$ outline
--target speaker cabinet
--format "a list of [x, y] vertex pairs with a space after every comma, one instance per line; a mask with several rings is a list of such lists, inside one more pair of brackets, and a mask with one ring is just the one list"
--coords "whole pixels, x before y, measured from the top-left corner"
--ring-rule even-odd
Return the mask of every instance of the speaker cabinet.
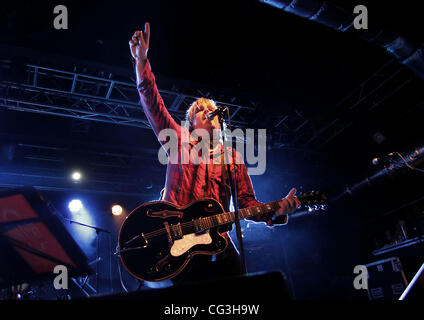
[[284, 277], [282, 273], [278, 271], [270, 271], [272, 272], [256, 273], [232, 277], [222, 278], [216, 280], [192, 283], [188, 283], [161, 289], [149, 289], [132, 292], [113, 295], [98, 296], [90, 298], [92, 300], [100, 299], [105, 300], [132, 300], [155, 301], [163, 303], [167, 301], [175, 303], [182, 302], [205, 303], [210, 303], [215, 301], [221, 303], [228, 302], [249, 303], [268, 303], [274, 300], [291, 300], [291, 296]]

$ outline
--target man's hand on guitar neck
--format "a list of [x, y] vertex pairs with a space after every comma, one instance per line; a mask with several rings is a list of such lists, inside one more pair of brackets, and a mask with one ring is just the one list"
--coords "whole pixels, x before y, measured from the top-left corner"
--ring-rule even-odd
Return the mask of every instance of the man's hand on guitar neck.
[[296, 192], [296, 188], [292, 188], [286, 197], [279, 201], [280, 209], [279, 209], [275, 212], [275, 216], [277, 216], [286, 215], [294, 212], [297, 208], [301, 206], [301, 203], [298, 198], [295, 197]]

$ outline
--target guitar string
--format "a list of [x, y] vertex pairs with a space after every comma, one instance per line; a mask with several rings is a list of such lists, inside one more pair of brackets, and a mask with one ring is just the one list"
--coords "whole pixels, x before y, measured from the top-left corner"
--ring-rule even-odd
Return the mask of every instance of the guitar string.
[[[162, 228], [155, 231], [149, 232], [151, 233], [147, 233], [143, 236], [147, 239], [153, 239], [151, 238], [167, 233], [166, 228]], [[182, 223], [180, 224], [182, 228], [185, 227], [190, 226], [194, 226], [194, 221], [187, 221], [189, 222]], [[238, 213], [242, 213], [246, 211], [248, 214], [246, 217], [250, 217], [249, 213], [251, 214], [252, 213], [247, 210], [245, 210], [249, 208], [244, 208], [246, 209], [240, 209]], [[217, 215], [220, 215], [225, 214], [230, 215], [231, 219], [232, 220], [234, 215], [234, 212], [225, 212]], [[272, 207], [279, 201], [275, 201], [270, 203], [271, 207]], [[219, 223], [219, 225], [233, 222], [234, 221]], [[218, 216], [216, 215], [215, 215], [211, 217]], [[242, 219], [246, 218], [244, 217]]]
[[[155, 231], [149, 232], [151, 233], [147, 233], [143, 236], [147, 239], [152, 239], [152, 238], [166, 233], [167, 232], [166, 228], [162, 228]], [[194, 221], [187, 221], [189, 222], [182, 223], [180, 224], [182, 228], [191, 225], [189, 226], [194, 226]], [[248, 214], [247, 216], [242, 218], [243, 219], [250, 216], [252, 212], [249, 212], [248, 208], [244, 208], [246, 209], [240, 209], [239, 212], [243, 213], [245, 210]], [[270, 205], [273, 210], [275, 210], [274, 205], [278, 204], [278, 200], [267, 204]], [[231, 221], [235, 212], [224, 212], [220, 214], [226, 214], [231, 216]], [[220, 223], [219, 225], [234, 222], [232, 221], [228, 222]]]
[[[151, 239], [155, 237], [166, 233], [167, 232], [166, 228], [162, 228], [157, 230], [144, 234], [145, 239]], [[180, 224], [181, 228], [187, 227], [190, 226], [194, 226], [194, 220], [186, 222]], [[246, 211], [248, 213], [247, 216], [242, 218], [243, 220], [251, 215], [251, 212], [249, 212], [248, 208], [244, 208], [246, 209], [240, 209], [238, 213]], [[234, 215], [234, 212], [224, 212], [217, 215], [211, 216], [212, 217], [216, 217], [214, 216], [229, 214], [232, 220], [232, 215]], [[280, 201], [281, 200], [278, 200], [267, 204], [272, 207]], [[218, 226], [223, 224], [232, 223], [233, 221], [229, 221], [231, 222], [218, 223]], [[275, 208], [272, 209], [275, 210]]]
[[[159, 235], [167, 233], [166, 228], [163, 228], [147, 233], [143, 236], [147, 239], [150, 239]], [[182, 228], [190, 226], [195, 226], [195, 225], [194, 221], [189, 221], [180, 224]], [[230, 215], [231, 219], [232, 220], [234, 213], [235, 212], [224, 212], [222, 213], [217, 215], [225, 214]], [[228, 221], [230, 222], [219, 223], [218, 225], [226, 224], [231, 222], [233, 221]], [[242, 209], [238, 212], [243, 211], [244, 211], [244, 209]], [[206, 222], [206, 225], [208, 225], [208, 222]], [[215, 214], [214, 216], [210, 216], [212, 217], [216, 216]], [[204, 217], [202, 218], [206, 218], [208, 217]]]
[[[162, 228], [155, 231], [153, 231], [144, 235], [146, 238], [150, 239], [156, 236], [166, 233], [166, 228]], [[189, 222], [182, 223], [180, 224], [182, 228], [195, 225], [194, 221], [187, 221]], [[233, 212], [225, 212], [221, 214], [233, 214]], [[224, 224], [229, 223], [232, 221], [223, 223]], [[220, 222], [219, 226], [221, 224]]]

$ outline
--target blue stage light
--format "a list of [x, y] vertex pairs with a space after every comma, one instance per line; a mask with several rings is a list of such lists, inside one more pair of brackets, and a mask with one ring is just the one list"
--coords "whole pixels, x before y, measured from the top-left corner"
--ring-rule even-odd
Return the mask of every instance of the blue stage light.
[[82, 174], [78, 171], [74, 171], [71, 176], [72, 180], [76, 182], [80, 181], [82, 177]]
[[83, 204], [82, 204], [81, 200], [77, 199], [73, 199], [75, 200], [70, 201], [68, 205], [69, 210], [73, 213], [75, 213], [79, 212], [83, 208]]

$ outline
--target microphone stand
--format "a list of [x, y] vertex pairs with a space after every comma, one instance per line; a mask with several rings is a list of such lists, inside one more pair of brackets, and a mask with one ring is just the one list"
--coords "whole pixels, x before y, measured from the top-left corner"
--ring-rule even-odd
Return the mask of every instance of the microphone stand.
[[[419, 147], [415, 149], [415, 150], [404, 157], [398, 152], [392, 152], [391, 157], [397, 156], [399, 158], [396, 160], [391, 160], [384, 164], [382, 169], [371, 176], [366, 178], [359, 182], [351, 186], [347, 186], [343, 192], [332, 199], [332, 201], [336, 201], [340, 199], [346, 195], [351, 195], [356, 192], [356, 191], [372, 185], [378, 180], [391, 175], [406, 167], [412, 170], [416, 170], [424, 173], [424, 171], [422, 170], [411, 166], [413, 165], [415, 166], [424, 161], [424, 146]], [[378, 162], [373, 160], [373, 164], [377, 165]]]
[[90, 263], [96, 263], [96, 292], [98, 295], [99, 289], [99, 269], [98, 264], [101, 259], [100, 257], [99, 250], [99, 236], [100, 232], [111, 234], [111, 232], [107, 230], [98, 227], [92, 226], [82, 223], [81, 223], [67, 218], [63, 218], [68, 221], [72, 224], [72, 223], [76, 224], [93, 229], [96, 231], [97, 243], [96, 255], [96, 259], [92, 262]]
[[[237, 239], [239, 244], [240, 250], [240, 256], [242, 272], [247, 275], [246, 261], [242, 236], [238, 210], [237, 183], [235, 162], [233, 156], [234, 182], [231, 178], [231, 172], [227, 152], [225, 136], [224, 132], [223, 119], [222, 113], [218, 113], [218, 117], [221, 129], [221, 134], [224, 147], [224, 156], [226, 163], [228, 176], [228, 180], [231, 191], [234, 207], [235, 223]], [[232, 149], [232, 141], [230, 141], [231, 151]], [[231, 129], [231, 125], [229, 121], [230, 131]]]

